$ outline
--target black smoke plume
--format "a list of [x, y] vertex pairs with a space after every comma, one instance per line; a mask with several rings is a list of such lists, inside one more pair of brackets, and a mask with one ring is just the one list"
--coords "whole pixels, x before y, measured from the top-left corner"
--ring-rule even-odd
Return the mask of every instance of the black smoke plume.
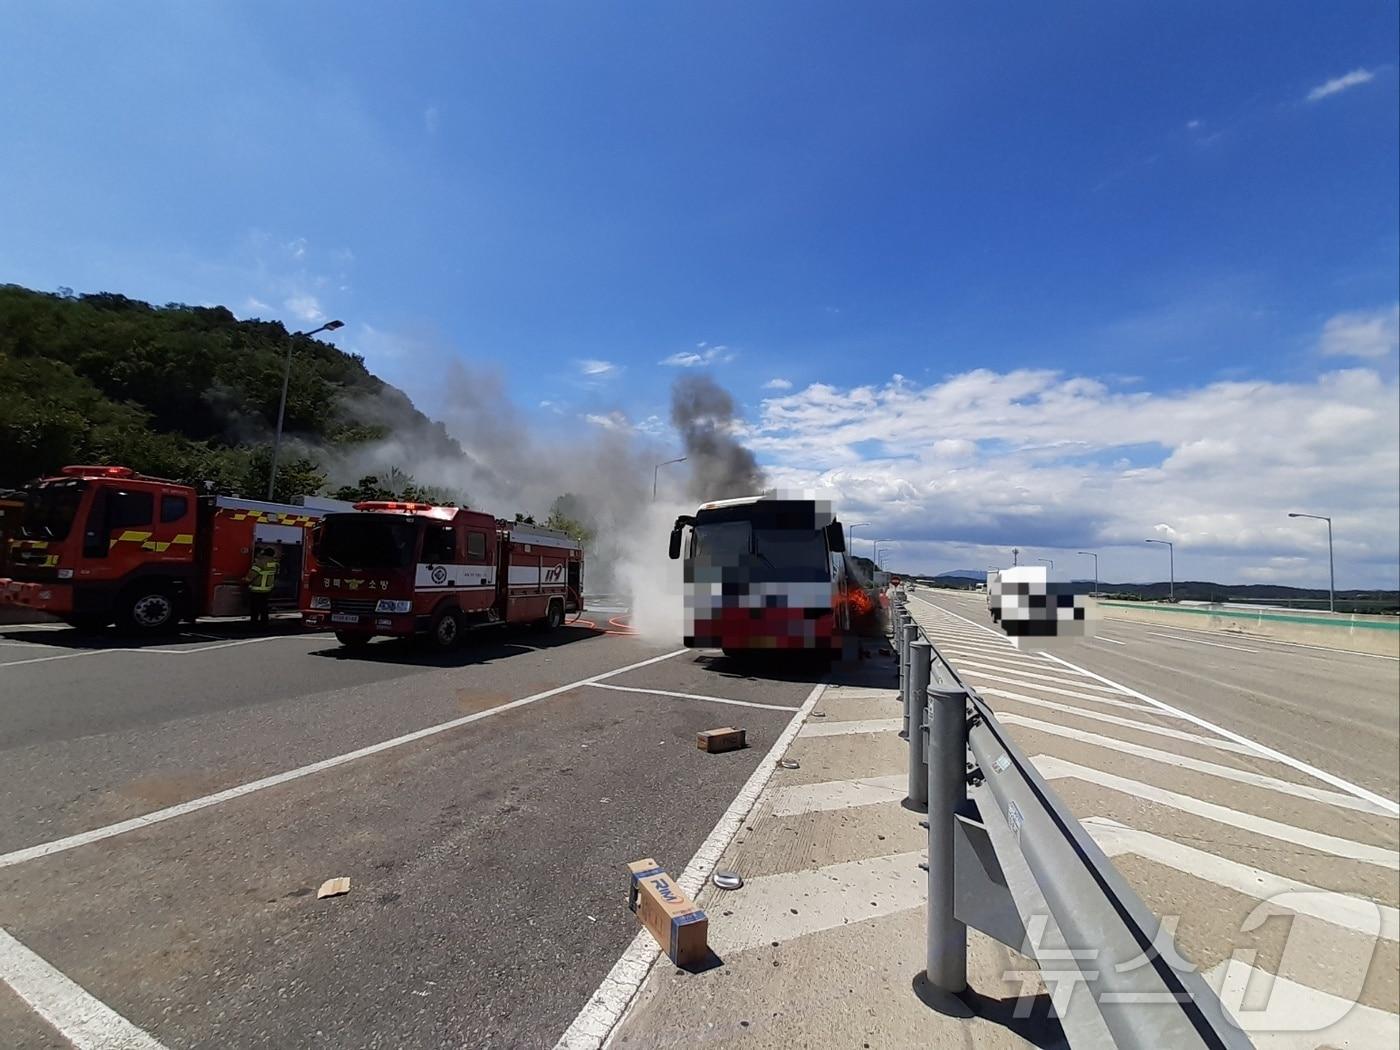
[[735, 439], [731, 431], [735, 410], [732, 398], [725, 390], [703, 375], [686, 375], [677, 379], [672, 390], [671, 420], [681, 437], [690, 470], [690, 496], [701, 501], [759, 494], [764, 487], [764, 475], [752, 453]]

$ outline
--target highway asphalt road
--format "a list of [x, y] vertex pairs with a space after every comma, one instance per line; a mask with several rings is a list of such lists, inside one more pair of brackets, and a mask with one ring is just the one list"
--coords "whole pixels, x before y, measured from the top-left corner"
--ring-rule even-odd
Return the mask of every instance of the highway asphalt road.
[[[66, 629], [19, 627], [0, 630], [0, 799], [0, 975], [21, 973], [71, 1033], [84, 1024], [147, 1035], [167, 1047], [552, 1046], [638, 930], [624, 903], [627, 862], [649, 856], [679, 874], [821, 677], [812, 667], [756, 668], [610, 631], [606, 614], [550, 635], [521, 630], [484, 636], [446, 658], [383, 641], [352, 657], [327, 636], [292, 630], [256, 638], [231, 625], [140, 648], [117, 639], [90, 644]], [[69, 1045], [23, 999], [0, 981], [0, 1045], [41, 1047]], [[728, 724], [747, 727], [751, 748], [719, 756], [696, 750], [696, 731]], [[317, 900], [316, 887], [337, 875], [353, 880], [348, 896]], [[122, 823], [151, 813], [161, 818], [140, 827]]]
[[[1053, 651], [1076, 663], [1093, 662], [1089, 669], [1106, 676], [1394, 799], [1400, 767], [1400, 660], [1213, 632], [1196, 631], [1121, 620], [1101, 619], [1096, 637]], [[944, 590], [918, 592], [977, 622], [990, 626], [983, 595]]]
[[982, 597], [921, 589], [909, 604], [940, 653], [992, 708], [1005, 729], [1154, 913], [1173, 924], [1175, 948], [1213, 985], [1262, 1050], [1400, 1046], [1400, 807], [1400, 661], [1291, 645], [1236, 635], [1175, 630], [1105, 619], [1096, 637], [1038, 651], [1035, 644], [1014, 648], [1002, 632], [991, 628]]

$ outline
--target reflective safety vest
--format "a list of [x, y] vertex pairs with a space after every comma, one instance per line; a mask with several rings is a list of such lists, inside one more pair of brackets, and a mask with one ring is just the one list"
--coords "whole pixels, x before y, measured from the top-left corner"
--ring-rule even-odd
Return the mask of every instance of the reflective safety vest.
[[254, 593], [268, 593], [272, 591], [277, 573], [278, 564], [276, 559], [263, 557], [255, 559], [249, 574], [249, 589]]

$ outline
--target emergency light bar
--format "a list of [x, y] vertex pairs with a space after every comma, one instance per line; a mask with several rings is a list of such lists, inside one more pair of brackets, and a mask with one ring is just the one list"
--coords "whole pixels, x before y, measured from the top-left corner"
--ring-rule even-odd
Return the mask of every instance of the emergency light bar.
[[362, 501], [354, 504], [353, 508], [358, 511], [388, 511], [412, 513], [431, 511], [437, 509], [435, 505], [427, 503], [402, 501], [379, 501]]
[[132, 468], [121, 466], [72, 465], [61, 468], [61, 473], [66, 476], [93, 476], [123, 478], [131, 478], [136, 476], [136, 472]]

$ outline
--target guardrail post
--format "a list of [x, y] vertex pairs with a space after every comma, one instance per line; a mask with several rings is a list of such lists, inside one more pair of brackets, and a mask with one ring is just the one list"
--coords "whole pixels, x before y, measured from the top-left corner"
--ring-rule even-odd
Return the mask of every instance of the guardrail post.
[[910, 669], [911, 651], [919, 630], [918, 625], [909, 617], [905, 622], [901, 632], [900, 661], [900, 684], [903, 707], [903, 727], [899, 735], [902, 739], [909, 740], [912, 726], [910, 715], [911, 706]]
[[926, 809], [928, 804], [928, 776], [926, 746], [925, 716], [933, 646], [924, 638], [917, 638], [910, 647], [909, 695], [910, 699], [908, 720], [909, 736], [908, 784], [907, 801], [912, 807]]
[[967, 926], [955, 918], [954, 825], [956, 815], [966, 802], [967, 722], [965, 690], [940, 685], [927, 688], [926, 730], [927, 734], [928, 873], [927, 942], [926, 978], [933, 988], [949, 994], [961, 994], [967, 987], [966, 972]]

